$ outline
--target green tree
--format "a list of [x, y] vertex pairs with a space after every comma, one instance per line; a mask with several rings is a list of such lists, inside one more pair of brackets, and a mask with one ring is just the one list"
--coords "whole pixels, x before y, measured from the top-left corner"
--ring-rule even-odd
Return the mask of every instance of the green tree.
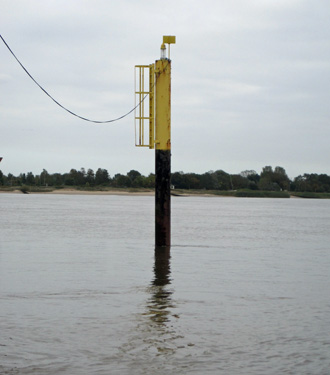
[[329, 176], [325, 174], [320, 174], [318, 177], [319, 182], [321, 185], [325, 193], [326, 192], [330, 192], [330, 176]]
[[281, 190], [288, 190], [290, 186], [290, 180], [286, 173], [285, 169], [281, 167], [277, 166], [276, 166], [274, 170], [274, 172], [272, 178], [273, 183], [274, 183], [278, 184]]
[[155, 174], [151, 173], [150, 173], [146, 179], [146, 186], [144, 187], [149, 188], [154, 188], [155, 186]]
[[214, 172], [209, 172], [202, 174], [200, 177], [200, 185], [202, 189], [213, 190], [218, 188], [218, 182], [217, 178], [214, 174]]
[[131, 182], [135, 182], [134, 181], [136, 178], [141, 176], [141, 173], [135, 170], [130, 170], [127, 174], [128, 177], [130, 178]]
[[280, 189], [279, 185], [276, 183], [272, 182], [272, 180], [270, 176], [264, 176], [266, 177], [261, 177], [258, 184], [258, 188], [261, 190], [272, 191], [279, 191]]
[[69, 185], [78, 185], [78, 171], [76, 169], [72, 168], [70, 171], [68, 177], [67, 175], [66, 183]]
[[88, 169], [86, 176], [86, 183], [87, 183], [91, 186], [93, 186], [95, 181], [95, 174], [93, 170], [92, 169]]
[[232, 185], [232, 183], [230, 175], [222, 170], [218, 170], [212, 173], [212, 174], [214, 181], [214, 188], [220, 190], [229, 190], [233, 188]]
[[47, 170], [43, 169], [43, 170], [40, 175], [40, 185], [47, 186], [48, 186], [49, 182], [49, 172], [48, 174]]
[[26, 175], [25, 173], [21, 173], [19, 176], [18, 180], [20, 185], [22, 185], [26, 184]]
[[171, 183], [175, 188], [180, 189], [187, 189], [188, 187], [185, 180], [184, 173], [182, 172], [174, 172], [176, 173], [172, 173], [171, 178]]
[[70, 186], [74, 186], [75, 185], [74, 174], [71, 173], [72, 169], [71, 169], [70, 173], [66, 173], [62, 175], [62, 177], [64, 185]]
[[8, 172], [7, 179], [7, 184], [11, 186], [13, 186], [14, 182], [14, 178], [13, 174], [9, 173]]
[[26, 184], [29, 185], [35, 185], [35, 178], [32, 172], [28, 172], [26, 178]]
[[199, 189], [200, 187], [200, 176], [197, 174], [193, 173], [189, 173], [184, 175], [185, 185], [186, 185], [188, 189]]
[[268, 178], [272, 179], [271, 178], [274, 172], [273, 171], [272, 166], [265, 166], [264, 168], [263, 166], [262, 172], [260, 174], [260, 178], [270, 177]]
[[82, 186], [85, 185], [86, 182], [85, 177], [86, 173], [84, 168], [81, 168], [79, 172], [75, 169], [71, 169], [69, 175], [70, 176], [66, 176], [65, 180], [68, 185]]
[[277, 166], [273, 170], [271, 166], [265, 166], [262, 171], [260, 175], [260, 180], [258, 184], [259, 189], [264, 190], [271, 190], [275, 191], [282, 190], [288, 190], [290, 186], [290, 180], [287, 175], [284, 168]]
[[119, 187], [131, 187], [131, 180], [127, 175], [125, 176], [121, 174], [116, 174], [114, 177], [113, 184], [114, 186]]
[[233, 174], [235, 175], [231, 175], [231, 178], [232, 190], [243, 189], [248, 188], [250, 183], [249, 179], [239, 174]]
[[292, 188], [294, 191], [303, 192], [330, 192], [330, 177], [325, 174], [323, 174], [319, 175], [314, 173], [312, 174], [306, 174], [305, 172], [304, 176], [300, 175], [294, 179], [292, 184]]
[[35, 184], [36, 186], [40, 186], [41, 184], [41, 182], [40, 175], [35, 175]]
[[241, 176], [245, 178], [249, 178], [249, 176], [254, 175], [256, 175], [257, 174], [255, 170], [244, 170], [246, 171], [242, 171], [240, 174]]
[[95, 174], [95, 184], [98, 185], [103, 185], [108, 184], [110, 179], [109, 180], [109, 175], [107, 170], [106, 169], [98, 168], [98, 169]]
[[50, 176], [51, 182], [50, 184], [54, 186], [55, 184], [55, 186], [59, 186], [63, 185], [63, 178], [62, 174], [58, 173], [55, 173]]
[[254, 174], [247, 175], [249, 176], [247, 177], [249, 181], [254, 182], [256, 184], [258, 183], [260, 179], [260, 175], [256, 173]]
[[77, 172], [77, 185], [82, 186], [86, 184], [86, 172], [84, 168], [81, 168], [80, 171]]
[[133, 188], [134, 187], [138, 187], [143, 188], [141, 187], [146, 187], [146, 177], [142, 175], [140, 175], [135, 178], [133, 182], [131, 182]]

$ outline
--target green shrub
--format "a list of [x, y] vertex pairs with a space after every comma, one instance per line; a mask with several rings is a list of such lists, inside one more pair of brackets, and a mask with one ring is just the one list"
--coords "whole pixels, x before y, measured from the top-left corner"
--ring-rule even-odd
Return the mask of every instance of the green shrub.
[[238, 197], [242, 197], [261, 198], [290, 198], [290, 194], [284, 191], [269, 191], [249, 190], [241, 190], [236, 192], [235, 196]]
[[330, 193], [326, 193], [308, 192], [292, 192], [291, 195], [294, 196], [302, 198], [306, 198], [321, 199], [330, 199]]

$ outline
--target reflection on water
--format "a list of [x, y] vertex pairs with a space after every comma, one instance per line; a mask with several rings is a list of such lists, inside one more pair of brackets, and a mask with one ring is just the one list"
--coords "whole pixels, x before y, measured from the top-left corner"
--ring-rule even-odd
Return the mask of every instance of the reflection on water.
[[187, 346], [183, 342], [184, 336], [179, 333], [180, 330], [177, 325], [179, 314], [175, 313], [176, 305], [173, 299], [174, 288], [170, 286], [172, 282], [170, 261], [171, 257], [169, 247], [165, 248], [156, 248], [154, 255], [154, 264], [153, 266], [154, 274], [150, 284], [145, 290], [147, 293], [147, 298], [144, 303], [143, 310], [141, 314], [136, 315], [137, 324], [135, 329], [132, 332], [128, 341], [123, 345], [119, 349], [129, 361], [136, 364], [139, 363], [141, 373], [146, 374], [162, 374], [170, 369], [167, 360]]
[[156, 349], [158, 354], [171, 353], [175, 352], [179, 347], [177, 340], [184, 337], [176, 333], [175, 322], [180, 316], [174, 313], [176, 306], [173, 300], [173, 290], [170, 286], [172, 281], [171, 275], [170, 258], [170, 247], [155, 248], [154, 275], [151, 285], [148, 289], [150, 296], [146, 302], [146, 312], [141, 315], [148, 318], [140, 327], [146, 326], [148, 327], [144, 332], [148, 332], [148, 338], [145, 338], [145, 343]]
[[154, 278], [152, 281], [152, 287], [150, 288], [151, 296], [147, 302], [148, 315], [149, 315], [151, 320], [161, 325], [163, 325], [169, 321], [169, 316], [171, 313], [171, 309], [175, 307], [173, 303], [171, 298], [173, 291], [166, 286], [171, 283], [171, 279], [170, 274], [171, 274], [170, 265], [170, 247], [160, 247], [155, 249]]

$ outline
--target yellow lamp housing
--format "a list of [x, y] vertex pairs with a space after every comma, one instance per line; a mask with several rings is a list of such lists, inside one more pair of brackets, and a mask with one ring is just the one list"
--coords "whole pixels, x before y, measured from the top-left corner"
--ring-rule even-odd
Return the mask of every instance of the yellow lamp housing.
[[163, 36], [163, 44], [168, 44], [168, 59], [170, 59], [170, 44], [175, 44], [176, 42], [176, 36]]
[[166, 44], [175, 44], [176, 42], [176, 36], [163, 36], [163, 43]]

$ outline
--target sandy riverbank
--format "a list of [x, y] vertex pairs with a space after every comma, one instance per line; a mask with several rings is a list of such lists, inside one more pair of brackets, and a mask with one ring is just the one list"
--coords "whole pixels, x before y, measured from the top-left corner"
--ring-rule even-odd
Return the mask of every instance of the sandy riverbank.
[[[63, 195], [107, 195], [130, 196], [154, 196], [154, 191], [147, 189], [138, 189], [132, 188], [96, 190], [83, 190], [72, 188], [66, 188], [56, 189], [47, 188], [33, 191], [28, 191], [24, 194], [40, 194]], [[234, 193], [224, 194], [219, 194], [213, 191], [202, 191], [175, 190], [171, 191], [171, 196], [186, 197], [214, 197], [227, 198], [231, 197], [256, 198], [302, 198], [291, 194], [286, 196], [276, 196], [240, 195], [236, 195], [234, 191]], [[0, 193], [19, 194], [23, 194], [22, 190], [16, 189], [2, 189]]]
[[[65, 188], [61, 189], [47, 190], [34, 191], [30, 191], [24, 194], [33, 194], [68, 195], [107, 195], [130, 196], [153, 196], [155, 195], [153, 190], [124, 189], [98, 190], [82, 190], [71, 188]], [[190, 196], [209, 197], [226, 197], [224, 196], [207, 193], [192, 193], [171, 191], [171, 196], [186, 197]], [[2, 193], [17, 194], [23, 194], [22, 190], [16, 189], [12, 190], [0, 190], [0, 194]]]
[[[140, 191], [118, 190], [81, 190], [75, 189], [66, 188], [62, 189], [57, 189], [46, 191], [30, 191], [25, 194], [39, 194], [72, 195], [126, 195], [147, 196], [153, 196], [155, 192], [151, 191]], [[0, 190], [0, 193], [23, 194], [21, 190], [15, 189], [17, 190]]]
[[153, 196], [155, 192], [151, 191], [134, 191], [116, 190], [94, 191], [70, 189], [57, 189], [59, 190], [54, 190], [51, 192], [46, 194], [58, 194], [79, 195], [128, 195], [147, 196]]

